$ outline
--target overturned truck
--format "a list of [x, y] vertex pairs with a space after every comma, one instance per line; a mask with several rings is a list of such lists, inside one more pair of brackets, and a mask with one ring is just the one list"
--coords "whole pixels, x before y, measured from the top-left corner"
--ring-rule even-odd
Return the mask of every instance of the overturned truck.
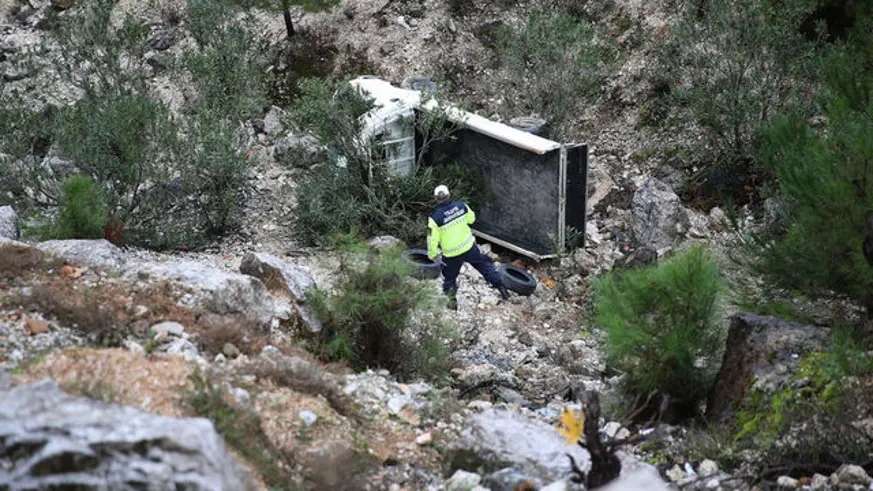
[[[398, 88], [383, 80], [369, 77], [360, 77], [350, 82], [373, 100], [374, 108], [364, 116], [364, 137], [380, 145], [387, 164], [395, 173], [406, 174], [412, 172], [416, 161], [428, 166], [447, 159], [466, 167], [483, 177], [482, 199], [476, 208], [477, 218], [473, 231], [478, 237], [537, 260], [553, 257], [569, 245], [578, 247], [583, 244], [567, 244], [566, 231], [570, 228], [585, 232], [588, 149], [586, 144], [563, 144], [477, 115], [452, 106], [445, 106], [418, 90]], [[424, 111], [443, 111], [449, 122], [455, 126], [452, 137], [430, 145], [421, 145], [423, 136], [416, 131], [415, 119]], [[429, 153], [441, 155], [439, 160], [428, 154], [419, 159], [422, 148]]]

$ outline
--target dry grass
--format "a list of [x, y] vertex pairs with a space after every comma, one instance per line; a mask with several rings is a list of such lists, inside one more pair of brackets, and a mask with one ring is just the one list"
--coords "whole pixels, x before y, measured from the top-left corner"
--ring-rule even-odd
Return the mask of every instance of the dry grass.
[[240, 352], [253, 357], [258, 354], [268, 343], [268, 336], [260, 331], [256, 319], [241, 315], [228, 315], [202, 314], [197, 322], [195, 330], [198, 334], [197, 341], [203, 351], [211, 355], [215, 355], [221, 352], [225, 343], [230, 343], [237, 347]]
[[6, 279], [27, 278], [35, 274], [44, 273], [54, 268], [61, 266], [63, 262], [44, 254], [37, 249], [18, 243], [2, 243], [0, 246], [0, 279]]
[[228, 403], [224, 393], [215, 382], [197, 372], [191, 375], [194, 389], [185, 393], [185, 403], [197, 415], [211, 420], [219, 433], [229, 445], [245, 458], [257, 471], [271, 489], [295, 489], [292, 483], [297, 466], [292, 455], [276, 447], [264, 431], [259, 414], [249, 409], [238, 407]]
[[[80, 279], [47, 273], [42, 255], [29, 253], [14, 257], [21, 259], [3, 269], [19, 274], [29, 270], [28, 282], [33, 285], [29, 294], [10, 295], [0, 301], [0, 307], [15, 308], [20, 307], [27, 311], [37, 311], [65, 326], [74, 328], [88, 336], [97, 346], [110, 347], [119, 346], [125, 337], [131, 334], [141, 338], [146, 336], [150, 326], [163, 321], [173, 321], [184, 325], [188, 333], [194, 335], [204, 353], [214, 356], [221, 351], [225, 343], [231, 343], [246, 355], [257, 355], [268, 342], [267, 336], [258, 327], [256, 320], [244, 315], [216, 315], [199, 308], [191, 308], [178, 305], [176, 301], [180, 293], [178, 288], [167, 282], [157, 282], [138, 290], [130, 283], [119, 281], [106, 281], [88, 286]], [[141, 305], [147, 307], [146, 314], [135, 316], [136, 307]]]
[[268, 379], [281, 386], [289, 388], [294, 391], [314, 396], [319, 395], [323, 396], [337, 413], [350, 418], [357, 418], [358, 409], [353, 400], [342, 392], [338, 378], [334, 375], [322, 369], [320, 365], [299, 358], [282, 356], [269, 359], [261, 359], [254, 362], [248, 367], [248, 371], [260, 378]]

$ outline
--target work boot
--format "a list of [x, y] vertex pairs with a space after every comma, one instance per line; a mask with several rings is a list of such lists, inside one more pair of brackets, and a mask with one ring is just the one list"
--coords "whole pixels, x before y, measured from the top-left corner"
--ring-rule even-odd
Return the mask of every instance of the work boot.
[[507, 301], [510, 297], [509, 293], [506, 287], [505, 287], [502, 283], [497, 285], [497, 288], [499, 292], [502, 299]]

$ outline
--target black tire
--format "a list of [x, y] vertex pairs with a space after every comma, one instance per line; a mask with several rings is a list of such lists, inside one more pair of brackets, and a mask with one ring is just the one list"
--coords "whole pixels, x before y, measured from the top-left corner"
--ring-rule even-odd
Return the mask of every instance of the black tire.
[[509, 120], [509, 125], [519, 130], [539, 136], [545, 137], [548, 135], [549, 131], [548, 123], [544, 119], [531, 117], [516, 117]]
[[403, 260], [411, 264], [413, 268], [412, 275], [418, 278], [437, 278], [441, 275], [442, 267], [442, 262], [431, 261], [428, 257], [427, 251], [423, 249], [408, 249], [402, 254]]
[[515, 292], [523, 296], [530, 296], [536, 290], [537, 284], [537, 280], [525, 270], [510, 264], [504, 264], [499, 267], [498, 272], [500, 275], [501, 281], [506, 288]]
[[434, 92], [438, 89], [436, 83], [426, 77], [420, 76], [413, 76], [404, 80], [401, 84], [401, 88], [412, 90], [430, 92]]

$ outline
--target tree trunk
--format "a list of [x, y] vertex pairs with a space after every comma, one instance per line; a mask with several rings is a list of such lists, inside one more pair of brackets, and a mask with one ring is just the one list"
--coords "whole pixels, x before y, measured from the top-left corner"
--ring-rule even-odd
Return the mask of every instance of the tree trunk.
[[287, 33], [287, 37], [290, 39], [294, 36], [295, 32], [290, 12], [289, 0], [282, 0], [282, 6], [283, 16]]

